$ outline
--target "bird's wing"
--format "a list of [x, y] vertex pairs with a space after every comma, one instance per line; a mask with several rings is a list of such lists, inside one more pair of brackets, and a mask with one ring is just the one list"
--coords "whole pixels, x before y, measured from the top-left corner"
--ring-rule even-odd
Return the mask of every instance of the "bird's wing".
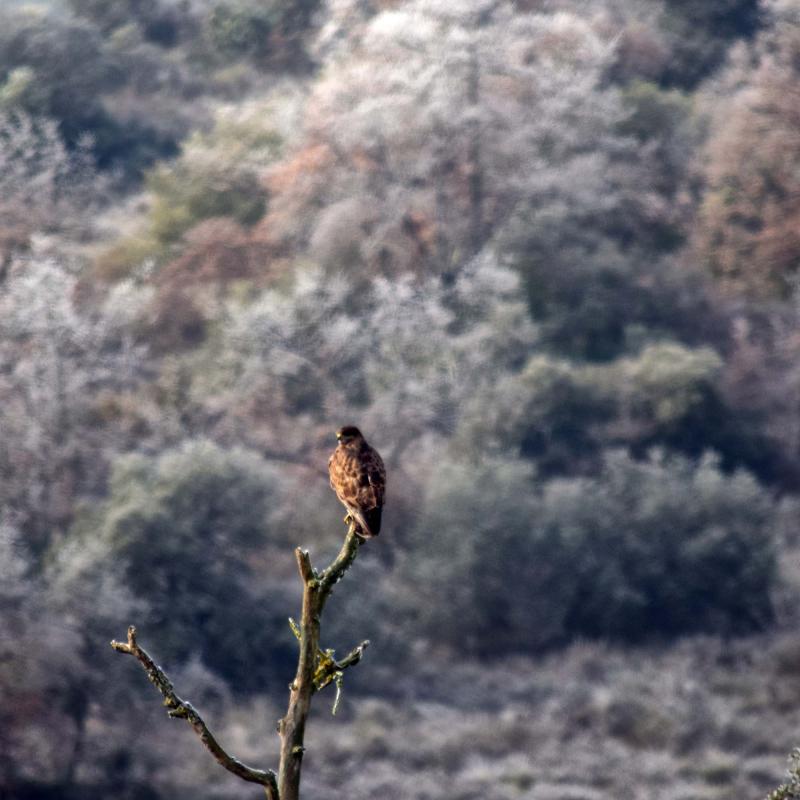
[[365, 460], [365, 467], [368, 483], [370, 487], [373, 500], [376, 507], [380, 507], [384, 505], [384, 501], [386, 482], [386, 470], [380, 455], [372, 448]]
[[373, 449], [369, 447], [357, 455], [350, 455], [337, 448], [330, 457], [328, 462], [330, 483], [337, 496], [358, 524], [359, 534], [366, 538], [377, 535], [380, 529], [385, 490], [386, 472], [380, 455]]

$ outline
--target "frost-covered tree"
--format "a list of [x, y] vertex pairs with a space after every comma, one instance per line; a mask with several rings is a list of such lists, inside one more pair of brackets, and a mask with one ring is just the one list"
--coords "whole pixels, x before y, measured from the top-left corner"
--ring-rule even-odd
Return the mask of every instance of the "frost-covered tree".
[[141, 348], [128, 325], [143, 297], [134, 287], [120, 285], [99, 308], [82, 307], [78, 293], [78, 277], [74, 270], [55, 260], [29, 258], [13, 262], [0, 297], [0, 419], [4, 433], [0, 445], [1, 502], [14, 523], [25, 532], [30, 546], [38, 550], [67, 529], [76, 497], [83, 491], [96, 489], [102, 478], [103, 453], [108, 444], [92, 420], [99, 421], [103, 391], [113, 392], [134, 386], [146, 372]]
[[75, 237], [85, 236], [91, 228], [91, 216], [86, 212], [98, 207], [106, 196], [107, 182], [98, 177], [91, 154], [91, 137], [87, 136], [78, 141], [73, 151], [67, 149], [54, 121], [46, 118], [34, 118], [22, 112], [9, 112], [3, 109], [2, 92], [13, 92], [12, 81], [25, 82], [25, 74], [18, 72], [0, 91], [0, 283], [4, 279], [14, 253], [27, 249], [32, 234], [57, 232]]
[[219, 426], [277, 455], [302, 454], [314, 442], [308, 431], [329, 431], [346, 419], [359, 419], [365, 430], [383, 430], [382, 450], [391, 458], [419, 437], [430, 434], [447, 436], [454, 428], [465, 401], [479, 386], [490, 383], [505, 371], [521, 367], [536, 341], [536, 331], [529, 319], [517, 276], [485, 253], [451, 277], [380, 279], [362, 283], [344, 275], [330, 276], [319, 270], [300, 271], [289, 289], [269, 289], [244, 307], [231, 306], [229, 323], [198, 357], [208, 366], [191, 390], [211, 414], [225, 414]]
[[365, 264], [371, 272], [388, 274], [410, 269], [448, 270], [478, 250], [502, 224], [526, 209], [528, 218], [534, 211], [546, 231], [567, 214], [581, 220], [613, 217], [622, 226], [635, 208], [639, 217], [651, 200], [636, 153], [636, 143], [615, 127], [627, 115], [616, 89], [603, 87], [603, 76], [613, 57], [613, 44], [576, 15], [564, 11], [552, 14], [521, 13], [512, 3], [477, 0], [459, 4], [418, 0], [379, 12], [354, 35], [352, 52], [335, 55], [308, 99], [305, 134], [299, 147], [269, 173], [270, 211], [262, 224], [265, 234], [309, 249], [312, 256], [328, 267], [351, 269]]

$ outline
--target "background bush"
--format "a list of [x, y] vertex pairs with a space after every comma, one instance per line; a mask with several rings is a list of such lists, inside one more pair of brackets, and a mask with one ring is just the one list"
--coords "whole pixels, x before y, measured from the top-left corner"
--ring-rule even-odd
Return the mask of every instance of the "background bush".
[[[75, 537], [92, 537], [95, 556], [89, 570], [112, 570], [123, 587], [146, 604], [141, 625], [159, 633], [165, 658], [183, 660], [194, 654], [241, 692], [262, 689], [276, 667], [289, 665], [294, 650], [284, 611], [274, 605], [283, 595], [278, 581], [263, 582], [253, 567], [269, 568], [271, 509], [275, 506], [278, 486], [274, 471], [255, 454], [240, 450], [226, 451], [209, 442], [197, 441], [151, 458], [131, 455], [115, 464], [107, 503], [87, 518], [78, 521]], [[258, 654], [266, 649], [271, 655], [265, 662]]]
[[500, 461], [477, 465], [449, 465], [438, 473], [442, 481], [429, 490], [413, 534], [404, 576], [417, 590], [407, 601], [422, 633], [484, 655], [548, 647], [576, 636], [637, 641], [694, 632], [739, 633], [764, 629], [773, 618], [771, 596], [776, 574], [772, 503], [769, 494], [744, 472], [726, 476], [712, 456], [698, 462], [654, 453], [643, 463], [618, 452], [604, 457], [602, 468], [590, 478], [553, 479], [540, 487], [520, 462]]

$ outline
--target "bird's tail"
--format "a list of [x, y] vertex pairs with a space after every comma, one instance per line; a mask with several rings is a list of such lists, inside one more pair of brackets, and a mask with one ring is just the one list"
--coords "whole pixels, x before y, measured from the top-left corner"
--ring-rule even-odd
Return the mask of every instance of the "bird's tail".
[[382, 513], [382, 507], [377, 507], [363, 511], [356, 511], [353, 515], [356, 522], [356, 534], [365, 539], [369, 539], [377, 536], [380, 530]]

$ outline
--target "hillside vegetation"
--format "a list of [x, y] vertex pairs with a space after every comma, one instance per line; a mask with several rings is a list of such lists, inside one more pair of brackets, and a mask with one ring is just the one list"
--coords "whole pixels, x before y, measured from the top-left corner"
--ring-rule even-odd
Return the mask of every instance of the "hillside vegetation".
[[143, 706], [140, 678], [115, 660], [106, 643], [134, 620], [184, 694], [218, 723], [232, 749], [256, 761], [277, 744], [274, 727], [297, 649], [286, 620], [299, 603], [290, 551], [298, 543], [332, 556], [345, 529], [325, 470], [336, 427], [356, 422], [388, 463], [389, 493], [381, 537], [367, 546], [331, 605], [331, 646], [349, 648], [365, 635], [374, 642], [334, 725], [313, 719], [305, 781], [309, 797], [531, 800], [695, 800], [758, 797], [780, 782], [786, 755], [800, 740], [800, 404], [800, 2], [796, 0], [600, 0], [67, 0], [0, 6], [0, 752], [0, 796], [16, 800], [235, 798], [254, 795], [207, 762], [196, 743]]

